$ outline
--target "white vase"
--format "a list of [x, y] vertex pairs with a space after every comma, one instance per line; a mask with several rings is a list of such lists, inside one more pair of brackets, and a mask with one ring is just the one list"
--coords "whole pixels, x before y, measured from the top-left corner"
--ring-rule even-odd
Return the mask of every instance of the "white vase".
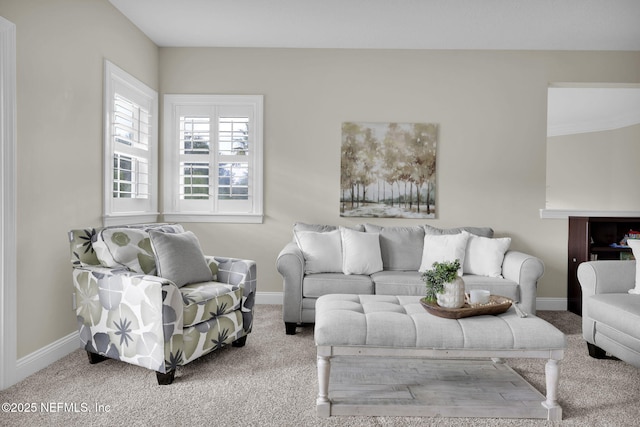
[[461, 308], [465, 303], [465, 285], [463, 279], [458, 276], [453, 282], [445, 283], [444, 285], [443, 293], [436, 293], [437, 302], [439, 306], [447, 308]]

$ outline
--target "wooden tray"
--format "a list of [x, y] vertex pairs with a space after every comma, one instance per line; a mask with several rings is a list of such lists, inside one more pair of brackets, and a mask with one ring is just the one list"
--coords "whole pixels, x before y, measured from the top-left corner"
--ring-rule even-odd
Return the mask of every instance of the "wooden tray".
[[512, 300], [503, 296], [495, 295], [490, 295], [490, 304], [470, 306], [467, 302], [462, 308], [447, 308], [439, 306], [436, 302], [428, 302], [424, 297], [419, 301], [428, 313], [440, 317], [452, 319], [456, 319], [473, 316], [484, 315], [496, 315], [507, 311], [512, 304]]

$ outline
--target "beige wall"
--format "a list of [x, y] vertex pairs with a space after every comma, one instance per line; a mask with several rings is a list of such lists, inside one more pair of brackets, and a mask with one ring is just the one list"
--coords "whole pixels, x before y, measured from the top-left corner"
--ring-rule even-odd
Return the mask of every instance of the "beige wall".
[[[540, 220], [539, 209], [545, 208], [546, 164], [546, 102], [548, 82], [638, 82], [640, 78], [640, 53], [444, 51], [414, 51], [275, 49], [160, 48], [161, 93], [253, 93], [265, 95], [265, 222], [261, 225], [226, 225], [194, 224], [186, 226], [197, 232], [208, 253], [249, 257], [258, 261], [259, 291], [281, 292], [281, 279], [273, 265], [278, 252], [291, 237], [291, 226], [295, 221], [343, 224], [369, 221], [385, 225], [428, 223], [440, 227], [467, 225], [492, 226], [498, 235], [512, 236], [512, 247], [541, 257], [547, 268], [539, 287], [539, 297], [566, 297], [566, 220]], [[350, 219], [339, 217], [339, 180], [341, 123], [345, 121], [390, 122], [434, 122], [440, 125], [438, 152], [438, 216], [437, 220]], [[613, 202], [607, 208], [618, 209]]]
[[[100, 226], [102, 207], [102, 69], [105, 57], [162, 93], [265, 94], [265, 224], [255, 225], [185, 224], [198, 233], [207, 253], [251, 258], [258, 261], [259, 292], [281, 292], [281, 280], [274, 267], [278, 252], [290, 238], [293, 221], [341, 224], [361, 222], [339, 217], [340, 126], [343, 121], [426, 121], [440, 123], [438, 162], [438, 220], [371, 220], [384, 225], [429, 223], [435, 226], [489, 225], [500, 235], [513, 236], [513, 247], [540, 256], [548, 267], [538, 296], [562, 298], [565, 294], [566, 223], [560, 220], [540, 220], [538, 211], [545, 203], [546, 119], [547, 82], [564, 81], [640, 83], [640, 53], [417, 51], [157, 48], [105, 0], [2, 0], [0, 14], [17, 25], [18, 65], [18, 359], [75, 331], [76, 325], [71, 303], [72, 287], [66, 231], [77, 226]], [[60, 182], [69, 183], [60, 191]]]
[[102, 208], [103, 60], [108, 59], [154, 88], [158, 89], [158, 48], [106, 0], [2, 0], [0, 14], [17, 25], [17, 83], [18, 207], [17, 358], [23, 357], [69, 334], [77, 328], [70, 297], [73, 292], [67, 231], [72, 228], [101, 225]]
[[640, 124], [613, 130], [549, 137], [547, 145], [547, 209], [587, 210], [606, 210], [612, 208], [623, 211], [640, 211], [640, 198], [638, 198], [638, 182], [640, 182], [640, 170], [638, 163], [640, 156]]

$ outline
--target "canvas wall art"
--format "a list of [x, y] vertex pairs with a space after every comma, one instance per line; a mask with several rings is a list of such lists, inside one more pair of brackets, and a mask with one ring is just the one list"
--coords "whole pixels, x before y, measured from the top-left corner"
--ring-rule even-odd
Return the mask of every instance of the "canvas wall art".
[[419, 218], [436, 218], [436, 156], [438, 132], [438, 125], [431, 123], [375, 123], [345, 122], [342, 126], [341, 165], [341, 183], [340, 214], [344, 217]]

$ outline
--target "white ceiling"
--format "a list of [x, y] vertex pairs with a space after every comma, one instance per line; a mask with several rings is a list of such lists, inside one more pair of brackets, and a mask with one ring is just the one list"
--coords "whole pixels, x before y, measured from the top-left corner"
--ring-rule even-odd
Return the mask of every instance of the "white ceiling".
[[116, 7], [159, 46], [326, 48], [441, 49], [558, 50], [623, 50], [640, 51], [640, 1], [636, 0], [132, 0], [109, 0]]

